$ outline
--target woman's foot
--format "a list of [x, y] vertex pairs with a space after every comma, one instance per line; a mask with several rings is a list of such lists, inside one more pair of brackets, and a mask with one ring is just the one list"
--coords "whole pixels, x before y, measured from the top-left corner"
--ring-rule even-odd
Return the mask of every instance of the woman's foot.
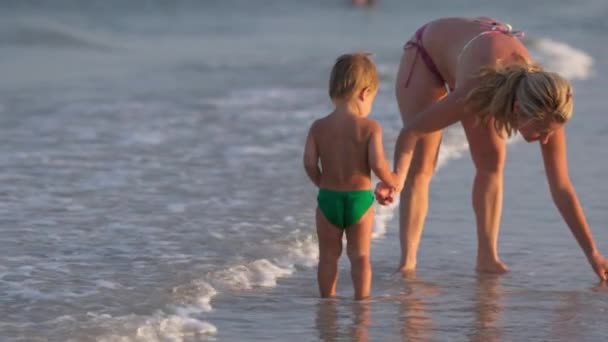
[[509, 272], [510, 270], [502, 261], [498, 260], [486, 260], [477, 262], [476, 271], [482, 273], [503, 274]]
[[416, 272], [415, 268], [414, 268], [400, 267], [397, 272], [400, 272], [403, 278], [406, 279], [415, 279], [416, 277]]

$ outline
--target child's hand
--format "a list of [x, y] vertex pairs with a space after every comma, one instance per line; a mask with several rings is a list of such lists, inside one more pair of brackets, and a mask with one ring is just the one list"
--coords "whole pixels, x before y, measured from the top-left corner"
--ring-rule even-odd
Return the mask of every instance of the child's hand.
[[390, 186], [383, 182], [378, 182], [375, 189], [374, 193], [377, 201], [382, 205], [388, 205], [394, 202], [394, 196], [396, 192], [394, 188]]

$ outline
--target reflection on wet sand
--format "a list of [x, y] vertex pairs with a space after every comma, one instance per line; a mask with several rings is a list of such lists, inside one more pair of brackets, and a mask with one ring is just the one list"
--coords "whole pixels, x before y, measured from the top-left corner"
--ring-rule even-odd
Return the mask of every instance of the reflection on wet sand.
[[[392, 308], [397, 303], [397, 325], [402, 341], [431, 341], [440, 340], [446, 336], [457, 336], [461, 339], [478, 342], [498, 342], [504, 338], [505, 331], [502, 319], [504, 308], [504, 293], [501, 276], [489, 275], [478, 275], [474, 283], [467, 283], [465, 293], [461, 288], [452, 288], [424, 280], [414, 275], [409, 275], [395, 279], [395, 283], [388, 287], [400, 291], [386, 297], [390, 301], [366, 301], [356, 302], [349, 299], [334, 299], [318, 300], [315, 324], [318, 334], [318, 340], [326, 342], [341, 341], [357, 341], [364, 342], [370, 340], [370, 329], [372, 322], [372, 305], [384, 305], [388, 302]], [[447, 322], [460, 321], [456, 330], [449, 328], [455, 326]], [[572, 312], [569, 307], [564, 312]], [[457, 305], [453, 307], [450, 302]]]
[[[350, 341], [365, 342], [369, 341], [369, 329], [371, 318], [371, 303], [367, 301], [355, 302], [350, 301], [345, 305], [341, 305], [338, 299], [330, 299], [328, 300], [321, 300], [317, 306], [317, 314], [315, 324], [318, 334], [319, 340], [324, 342], [339, 341]], [[349, 321], [341, 322], [341, 318], [346, 318], [348, 314], [340, 315], [339, 308], [350, 309], [351, 316]], [[341, 332], [340, 325], [344, 324], [344, 328]]]
[[352, 316], [353, 314], [352, 325], [350, 331], [350, 341], [365, 342], [369, 341], [369, 330], [371, 318], [370, 310], [371, 303], [366, 301], [361, 302], [354, 302], [352, 305]]
[[488, 342], [500, 341], [503, 332], [500, 323], [500, 319], [503, 309], [503, 305], [502, 301], [503, 293], [501, 285], [502, 276], [479, 274], [477, 278], [473, 302], [473, 312], [475, 319], [470, 339], [471, 341]]
[[439, 294], [439, 287], [433, 283], [427, 282], [419, 278], [417, 278], [415, 274], [411, 273], [403, 276], [404, 285], [402, 294], [399, 298], [400, 303], [399, 308], [399, 318], [400, 330], [402, 341], [430, 341], [432, 337], [432, 318], [429, 312], [428, 307], [427, 298]]
[[566, 292], [557, 294], [559, 304], [556, 308], [556, 314], [552, 323], [553, 325], [551, 331], [553, 335], [551, 340], [558, 341], [581, 341], [580, 328], [580, 319], [577, 319], [577, 315], [584, 311], [585, 304], [579, 292]]
[[[430, 307], [431, 303], [437, 303], [437, 297], [442, 295], [440, 286], [436, 284], [420, 279], [412, 273], [404, 277], [403, 293], [400, 297], [400, 329], [402, 341], [429, 341], [434, 340], [434, 332], [441, 331], [441, 317], [432, 317], [432, 311], [440, 315], [440, 311]], [[503, 292], [501, 288], [501, 277], [492, 275], [478, 275], [474, 290], [472, 307], [473, 323], [468, 335], [465, 330], [461, 333], [472, 341], [489, 342], [500, 341], [503, 331], [500, 321], [503, 306], [502, 302]]]
[[321, 299], [317, 305], [317, 313], [315, 321], [315, 326], [318, 332], [318, 336], [320, 341], [328, 342], [337, 341], [339, 335], [338, 322], [338, 318], [337, 299]]

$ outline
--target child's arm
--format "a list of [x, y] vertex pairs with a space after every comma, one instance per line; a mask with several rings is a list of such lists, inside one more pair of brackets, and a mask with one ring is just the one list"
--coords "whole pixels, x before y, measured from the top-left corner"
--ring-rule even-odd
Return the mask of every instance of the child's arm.
[[315, 125], [314, 122], [308, 133], [304, 151], [303, 162], [305, 170], [307, 175], [314, 184], [318, 187], [320, 186], [321, 176], [321, 171], [318, 164], [319, 156], [316, 143], [314, 137], [313, 132]]
[[395, 190], [400, 191], [401, 187], [398, 183], [398, 179], [397, 174], [391, 172], [390, 166], [385, 157], [382, 139], [382, 130], [380, 125], [375, 121], [373, 121], [372, 132], [368, 146], [369, 165], [374, 173], [381, 181], [394, 188]]

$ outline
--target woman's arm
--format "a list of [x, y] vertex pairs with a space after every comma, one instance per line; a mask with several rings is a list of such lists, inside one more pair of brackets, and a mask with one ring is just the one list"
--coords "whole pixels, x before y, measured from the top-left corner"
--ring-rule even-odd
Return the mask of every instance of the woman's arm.
[[567, 162], [567, 150], [565, 129], [563, 127], [554, 133], [546, 144], [541, 144], [541, 150], [545, 167], [546, 174], [553, 200], [561, 215], [591, 264], [595, 271], [602, 280], [606, 280], [606, 262], [598, 252], [582, 208], [580, 204], [575, 190], [569, 178]]
[[458, 88], [441, 100], [415, 116], [415, 118], [402, 129], [398, 137], [395, 148], [394, 165], [395, 172], [398, 176], [400, 188], [402, 187], [408, 172], [415, 147], [418, 139], [425, 135], [445, 128], [452, 124], [462, 120], [466, 114], [464, 102], [473, 81]]

